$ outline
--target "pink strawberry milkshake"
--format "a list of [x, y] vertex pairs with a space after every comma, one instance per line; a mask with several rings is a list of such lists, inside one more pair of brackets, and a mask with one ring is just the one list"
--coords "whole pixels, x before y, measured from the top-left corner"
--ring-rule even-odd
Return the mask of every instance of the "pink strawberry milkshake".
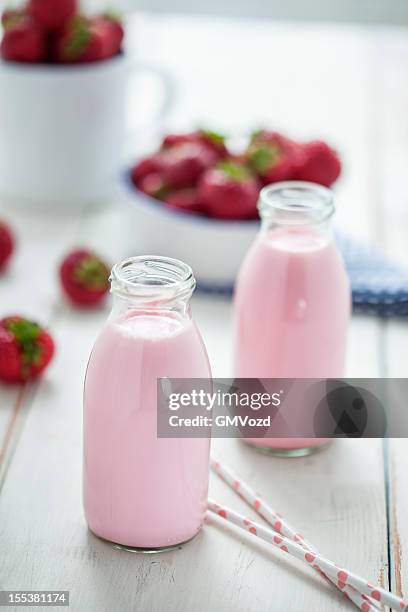
[[[157, 377], [186, 378], [211, 376], [208, 358], [201, 336], [186, 306], [195, 284], [193, 277], [183, 278], [192, 272], [185, 264], [164, 258], [134, 258], [114, 268], [112, 287], [116, 305], [109, 321], [96, 342], [90, 358], [86, 377], [84, 399], [84, 508], [89, 527], [96, 535], [113, 542], [140, 549], [163, 549], [189, 540], [200, 530], [206, 508], [210, 443], [209, 439], [158, 438], [156, 431]], [[167, 276], [176, 275], [169, 285], [150, 286], [151, 282], [166, 283], [159, 277], [167, 266], [170, 270]], [[135, 276], [128, 287], [123, 279], [133, 265]], [[137, 274], [153, 261], [144, 277]]]
[[[330, 378], [344, 376], [346, 340], [350, 314], [350, 288], [343, 264], [336, 246], [327, 230], [327, 219], [333, 210], [330, 192], [325, 188], [306, 183], [278, 183], [263, 190], [260, 207], [263, 218], [263, 228], [246, 256], [237, 280], [235, 295], [235, 376], [243, 378]], [[245, 441], [278, 450], [294, 450], [294, 454], [303, 454], [300, 449], [305, 450], [323, 444], [328, 440], [303, 438], [254, 438]]]

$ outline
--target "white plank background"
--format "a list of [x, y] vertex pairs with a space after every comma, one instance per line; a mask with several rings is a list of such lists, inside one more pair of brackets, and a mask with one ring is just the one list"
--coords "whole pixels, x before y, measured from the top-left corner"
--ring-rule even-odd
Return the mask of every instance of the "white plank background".
[[[56, 281], [56, 263], [70, 246], [89, 243], [112, 261], [137, 251], [137, 226], [128, 233], [128, 212], [119, 199], [103, 210], [91, 207], [62, 218], [39, 216], [16, 210], [2, 201], [0, 212], [18, 231], [19, 251], [8, 274], [0, 278], [0, 315], [22, 311], [51, 325], [59, 351], [43, 382], [26, 390], [0, 388], [0, 589], [63, 589], [71, 591], [71, 608], [76, 612], [127, 610], [183, 612], [286, 610], [338, 611], [352, 608], [332, 588], [295, 562], [254, 543], [234, 538], [225, 527], [207, 524], [196, 539], [178, 551], [157, 556], [141, 556], [114, 549], [87, 532], [81, 506], [81, 457], [82, 381], [89, 352], [108, 310], [108, 305], [95, 312], [77, 312], [61, 302]], [[406, 82], [408, 43], [404, 30], [368, 29], [360, 27], [275, 25], [269, 22], [229, 22], [145, 16], [132, 20], [128, 44], [144, 60], [160, 62], [180, 81], [178, 103], [168, 125], [186, 127], [197, 120], [233, 130], [251, 128], [265, 121], [299, 137], [322, 136], [336, 143], [346, 161], [344, 177], [338, 187], [338, 224], [358, 238], [375, 241], [397, 259], [407, 262], [408, 192], [405, 179], [408, 147], [408, 88]], [[399, 594], [408, 596], [406, 573], [408, 538], [407, 446], [405, 441], [356, 440], [336, 442], [327, 450], [309, 458], [290, 460], [265, 458], [234, 440], [215, 440], [214, 451], [225, 458], [330, 558], [385, 586], [391, 585]], [[408, 328], [405, 322], [384, 322], [361, 316], [352, 318], [347, 367], [349, 376], [408, 376]], [[216, 377], [231, 374], [231, 304], [227, 299], [196, 295], [193, 309], [205, 338]], [[221, 482], [211, 480], [212, 496], [244, 509]], [[145, 101], [136, 105], [140, 118], [153, 103], [145, 93]]]

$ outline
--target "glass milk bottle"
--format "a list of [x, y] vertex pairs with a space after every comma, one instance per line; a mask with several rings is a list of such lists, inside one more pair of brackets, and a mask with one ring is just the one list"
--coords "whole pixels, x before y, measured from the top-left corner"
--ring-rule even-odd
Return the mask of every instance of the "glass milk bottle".
[[191, 268], [180, 261], [166, 257], [133, 257], [114, 266], [111, 276], [111, 291], [114, 297], [113, 310], [93, 349], [87, 369], [84, 392], [84, 505], [87, 523], [94, 534], [115, 543], [148, 551], [165, 549], [184, 542], [195, 536], [202, 526], [207, 499], [210, 439], [158, 438], [156, 432], [157, 402], [157, 377], [184, 378], [211, 377], [210, 367], [204, 343], [192, 318], [189, 301], [195, 287], [195, 280]]
[[[333, 198], [330, 190], [319, 185], [305, 182], [282, 182], [265, 187], [261, 192], [258, 206], [261, 218], [261, 229], [243, 263], [237, 279], [234, 302], [235, 334], [235, 378], [331, 378], [344, 376], [346, 340], [351, 305], [349, 284], [339, 252], [330, 234], [330, 220], [334, 212]], [[277, 455], [302, 456], [328, 441], [325, 439], [288, 438], [272, 439], [252, 438], [245, 441]]]

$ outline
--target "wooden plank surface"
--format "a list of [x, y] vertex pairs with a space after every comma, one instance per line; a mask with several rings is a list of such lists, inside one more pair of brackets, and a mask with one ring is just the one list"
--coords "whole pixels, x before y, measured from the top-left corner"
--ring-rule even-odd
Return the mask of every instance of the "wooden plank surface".
[[[16, 237], [16, 252], [5, 274], [0, 276], [0, 296], [1, 316], [16, 314], [26, 315], [47, 325], [51, 323], [59, 304], [60, 296], [56, 282], [57, 264], [74, 239], [82, 214], [81, 210], [64, 218], [45, 215], [39, 216], [20, 210], [7, 201], [0, 201], [0, 216], [11, 224]], [[1, 389], [0, 398], [0, 484], [8, 464], [9, 454], [14, 448], [34, 390], [9, 387]]]
[[[100, 212], [93, 207], [64, 221], [7, 212], [21, 235], [21, 252], [9, 274], [0, 281], [1, 309], [4, 314], [18, 307], [51, 324], [59, 347], [58, 358], [37, 390], [0, 390], [0, 439], [6, 447], [0, 505], [0, 585], [1, 589], [70, 589], [73, 611], [150, 610], [187, 611], [327, 610], [350, 610], [350, 605], [315, 576], [291, 560], [248, 541], [233, 538], [227, 529], [210, 524], [183, 550], [156, 556], [131, 555], [97, 539], [87, 531], [81, 507], [81, 437], [83, 376], [90, 348], [107, 314], [107, 307], [91, 313], [75, 312], [60, 301], [55, 285], [55, 263], [70, 244], [87, 243], [116, 261], [137, 246], [137, 228], [129, 241], [127, 211], [117, 203]], [[145, 59], [160, 60], [181, 80], [180, 102], [170, 121], [174, 126], [197, 118], [211, 123], [215, 119], [231, 128], [253, 125], [262, 120], [306, 136], [320, 134], [338, 143], [348, 161], [344, 178], [338, 188], [339, 224], [357, 237], [378, 238], [382, 212], [378, 200], [372, 144], [376, 113], [367, 111], [368, 96], [378, 87], [373, 64], [373, 51], [386, 34], [353, 28], [347, 29], [292, 28], [267, 24], [227, 24], [146, 18], [136, 22], [139, 46], [145, 45]], [[376, 582], [388, 586], [388, 535], [392, 536], [392, 578], [396, 589], [404, 590], [404, 554], [408, 539], [403, 517], [408, 505], [408, 491], [404, 483], [405, 441], [393, 446], [390, 495], [391, 521], [387, 524], [385, 473], [383, 442], [375, 440], [341, 441], [313, 457], [289, 461], [262, 456], [234, 440], [214, 440], [214, 451], [226, 459], [327, 555]], [[347, 367], [349, 376], [381, 376], [387, 368], [406, 377], [405, 343], [398, 340], [406, 330], [402, 323], [385, 326], [372, 318], [354, 317], [351, 328]], [[223, 298], [195, 296], [193, 309], [206, 340], [215, 376], [228, 376], [231, 372], [231, 303]], [[211, 493], [216, 498], [244, 509], [221, 482], [211, 479]], [[273, 80], [258, 61], [263, 57], [284, 58], [274, 64]], [[398, 225], [407, 227], [405, 213], [401, 206]], [[242, 70], [250, 85], [242, 90]], [[408, 51], [408, 44], [398, 38], [402, 50]], [[227, 39], [230, 54], [223, 53]], [[209, 36], [212, 42], [211, 56], [208, 49]], [[37, 286], [33, 289], [34, 268]]]
[[[383, 111], [379, 123], [382, 127], [383, 158], [382, 182], [379, 186], [382, 199], [384, 224], [383, 229], [383, 246], [388, 255], [408, 268], [408, 194], [406, 176], [406, 165], [408, 157], [408, 119], [406, 111], [408, 100], [408, 89], [405, 77], [408, 61], [405, 45], [398, 39], [394, 40], [389, 37], [377, 47], [377, 65], [380, 69], [382, 83], [380, 104]], [[401, 596], [408, 598], [408, 582], [407, 578], [408, 560], [408, 480], [406, 476], [406, 468], [408, 461], [408, 447], [406, 439], [394, 439], [387, 442], [386, 449], [388, 461], [386, 474], [388, 489], [390, 561], [390, 570], [392, 588]], [[383, 346], [386, 375], [390, 377], [408, 377], [408, 325], [403, 321], [389, 321], [384, 326], [384, 341]]]

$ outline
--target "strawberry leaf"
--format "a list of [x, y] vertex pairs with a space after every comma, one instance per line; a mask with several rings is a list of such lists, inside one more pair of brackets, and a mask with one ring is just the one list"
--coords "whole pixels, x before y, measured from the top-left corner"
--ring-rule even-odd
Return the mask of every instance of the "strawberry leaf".
[[251, 177], [252, 175], [248, 168], [231, 161], [222, 161], [217, 164], [216, 168], [222, 171], [232, 179], [236, 181], [243, 181], [246, 179]]
[[91, 290], [103, 290], [108, 288], [109, 284], [109, 270], [105, 264], [97, 257], [92, 255], [90, 255], [83, 258], [76, 266], [74, 270], [74, 279], [80, 284]]
[[87, 19], [78, 15], [71, 20], [70, 25], [69, 35], [63, 51], [65, 57], [70, 60], [79, 58], [85, 50], [91, 38], [91, 33], [89, 23]]
[[200, 132], [205, 138], [217, 145], [224, 145], [225, 141], [225, 136], [221, 134], [214, 131], [201, 129]]
[[267, 171], [276, 165], [281, 157], [279, 148], [272, 144], [270, 145], [256, 146], [250, 153], [249, 156], [251, 166], [259, 173], [261, 174]]
[[32, 364], [39, 364], [41, 360], [42, 350], [38, 343], [38, 340], [41, 329], [37, 323], [22, 319], [12, 319], [6, 323], [6, 328], [14, 337], [17, 342], [21, 352], [22, 366], [22, 373], [25, 374], [25, 366]]

